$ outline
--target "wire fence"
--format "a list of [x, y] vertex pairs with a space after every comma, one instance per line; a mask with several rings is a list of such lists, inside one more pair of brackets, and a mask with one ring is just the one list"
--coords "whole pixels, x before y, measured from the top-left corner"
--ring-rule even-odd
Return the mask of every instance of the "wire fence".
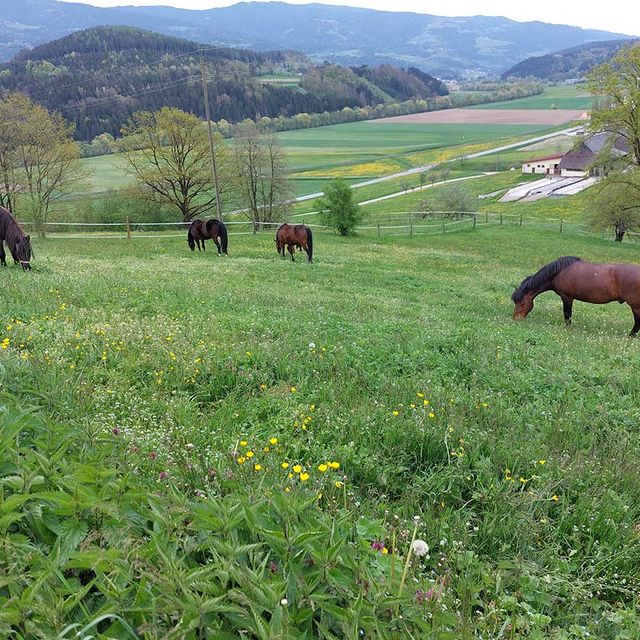
[[[356, 229], [360, 236], [380, 238], [445, 234], [468, 230], [477, 230], [490, 226], [527, 227], [555, 231], [560, 234], [567, 234], [606, 238], [611, 238], [611, 233], [597, 231], [587, 225], [562, 218], [546, 218], [521, 214], [493, 212], [438, 212], [399, 211], [395, 212], [373, 213]], [[47, 235], [64, 239], [157, 239], [185, 237], [191, 222], [167, 222], [131, 221], [127, 219], [121, 222], [48, 222], [43, 225]], [[224, 222], [229, 229], [229, 235], [255, 235], [275, 231], [282, 221], [253, 223], [249, 220], [229, 220]], [[332, 228], [317, 222], [318, 211], [292, 215], [292, 222], [305, 224], [314, 230], [332, 232]], [[640, 233], [627, 231], [624, 238], [640, 243]], [[36, 229], [35, 222], [21, 222], [27, 228]]]

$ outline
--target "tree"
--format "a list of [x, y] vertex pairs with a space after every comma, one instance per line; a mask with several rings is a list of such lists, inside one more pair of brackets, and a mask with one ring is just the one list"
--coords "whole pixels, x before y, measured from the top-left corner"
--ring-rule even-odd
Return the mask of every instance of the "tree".
[[80, 148], [73, 138], [74, 125], [68, 122], [58, 113], [49, 113], [44, 107], [34, 104], [25, 94], [13, 93], [0, 102], [0, 173], [4, 193], [0, 198], [0, 203], [13, 211], [24, 209], [34, 221], [39, 234], [43, 236], [49, 213], [54, 204], [85, 186], [86, 172], [80, 163]]
[[588, 88], [598, 99], [598, 108], [593, 110], [590, 126], [592, 132], [610, 132], [611, 138], [596, 160], [595, 166], [607, 176], [598, 186], [595, 197], [590, 200], [590, 223], [596, 227], [614, 227], [616, 241], [621, 242], [627, 230], [640, 227], [640, 43], [619, 50], [611, 60], [594, 68], [588, 76]]
[[625, 177], [619, 173], [612, 173], [601, 181], [595, 188], [595, 195], [589, 199], [588, 212], [588, 221], [591, 226], [602, 229], [613, 228], [616, 242], [622, 242], [626, 232], [640, 228], [640, 172], [635, 172]]
[[591, 117], [590, 129], [594, 132], [609, 132], [624, 139], [628, 146], [627, 162], [640, 168], [640, 43], [619, 50], [611, 61], [597, 66], [588, 74], [587, 85], [592, 94], [603, 97], [608, 106], [594, 110]]
[[319, 205], [320, 207], [319, 212], [320, 218], [324, 225], [333, 228], [341, 235], [345, 236], [353, 234], [358, 224], [363, 220], [365, 215], [353, 198], [353, 192], [346, 182], [341, 178], [335, 178], [326, 189], [324, 196], [320, 201]]
[[[197, 117], [175, 108], [165, 107], [156, 112], [136, 112], [122, 130], [123, 136], [122, 145], [127, 163], [141, 193], [148, 200], [174, 206], [179, 210], [185, 222], [205, 214], [215, 208], [216, 197], [211, 170], [209, 145], [205, 128]], [[219, 181], [220, 193], [228, 192], [230, 185], [228, 176], [229, 158], [225, 146], [219, 142], [215, 147]]]
[[418, 210], [424, 213], [423, 217], [440, 213], [447, 217], [454, 217], [459, 213], [470, 212], [477, 211], [478, 205], [477, 199], [473, 195], [466, 187], [460, 184], [452, 184], [435, 189], [428, 197], [421, 200], [418, 204]]
[[252, 220], [255, 232], [268, 223], [272, 223], [284, 219], [292, 201], [293, 191], [287, 176], [286, 156], [276, 135], [272, 133], [261, 133], [254, 123], [239, 125], [236, 129], [234, 152], [238, 179], [239, 192], [248, 217]]

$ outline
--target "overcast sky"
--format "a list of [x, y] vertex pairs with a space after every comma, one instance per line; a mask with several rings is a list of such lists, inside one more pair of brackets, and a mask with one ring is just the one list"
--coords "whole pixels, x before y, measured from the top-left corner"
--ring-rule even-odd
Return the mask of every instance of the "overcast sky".
[[[401, 11], [410, 11], [445, 16], [470, 16], [474, 15], [503, 16], [519, 21], [538, 21], [598, 29], [631, 35], [640, 35], [640, 4], [635, 0], [610, 0], [606, 1], [592, 0], [511, 0], [507, 1], [487, 0], [432, 0], [428, 1], [410, 0], [347, 0], [323, 3], [327, 4], [356, 6], [382, 10]], [[143, 5], [167, 5], [190, 9], [206, 9], [234, 4], [234, 0], [75, 0], [98, 6]], [[288, 2], [298, 4], [307, 4], [306, 0], [287, 0]]]

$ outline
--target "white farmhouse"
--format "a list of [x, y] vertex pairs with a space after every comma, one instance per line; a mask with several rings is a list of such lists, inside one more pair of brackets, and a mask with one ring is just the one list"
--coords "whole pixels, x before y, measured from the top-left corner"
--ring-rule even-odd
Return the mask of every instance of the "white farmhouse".
[[561, 160], [564, 154], [560, 153], [555, 155], [530, 160], [522, 164], [522, 173], [550, 175], [556, 174]]

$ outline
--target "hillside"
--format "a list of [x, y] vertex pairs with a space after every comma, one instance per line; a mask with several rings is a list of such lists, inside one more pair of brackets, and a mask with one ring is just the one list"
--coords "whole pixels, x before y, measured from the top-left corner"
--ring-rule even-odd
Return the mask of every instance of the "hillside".
[[574, 78], [582, 78], [595, 66], [609, 60], [621, 48], [638, 40], [632, 39], [593, 42], [541, 56], [534, 56], [520, 62], [509, 69], [502, 74], [503, 79], [511, 77], [535, 77], [543, 80], [558, 81]]
[[350, 65], [391, 63], [401, 66], [413, 66], [440, 77], [473, 77], [484, 74], [497, 75], [523, 59], [598, 40], [619, 39], [623, 34], [536, 22], [520, 23], [505, 18], [476, 16], [452, 18], [413, 13], [387, 12], [348, 7], [315, 4], [291, 5], [280, 2], [242, 2], [229, 7], [197, 11], [158, 6], [102, 8], [53, 0], [3, 0], [0, 26], [3, 30], [0, 59], [8, 60], [20, 49], [34, 46], [88, 27], [110, 24], [149, 28], [161, 33], [207, 43], [261, 50], [284, 49], [302, 50], [318, 62], [329, 61]]
[[[99, 27], [76, 32], [56, 41], [19, 53], [12, 62], [0, 66], [0, 89], [23, 91], [49, 108], [61, 111], [66, 118], [76, 123], [78, 139], [90, 140], [103, 132], [118, 135], [122, 125], [134, 111], [158, 109], [163, 106], [172, 106], [204, 116], [204, 105], [200, 80], [200, 54], [204, 56], [210, 76], [210, 100], [213, 119], [237, 122], [247, 118], [290, 116], [300, 113], [319, 113], [413, 98], [425, 98], [448, 93], [440, 82], [416, 69], [405, 71], [386, 65], [376, 69], [360, 68], [356, 71], [334, 65], [315, 66], [299, 53], [281, 51], [260, 53], [244, 49], [214, 48], [190, 41], [129, 27]], [[291, 85], [261, 81], [260, 77], [269, 74], [289, 76], [296, 81]]]

